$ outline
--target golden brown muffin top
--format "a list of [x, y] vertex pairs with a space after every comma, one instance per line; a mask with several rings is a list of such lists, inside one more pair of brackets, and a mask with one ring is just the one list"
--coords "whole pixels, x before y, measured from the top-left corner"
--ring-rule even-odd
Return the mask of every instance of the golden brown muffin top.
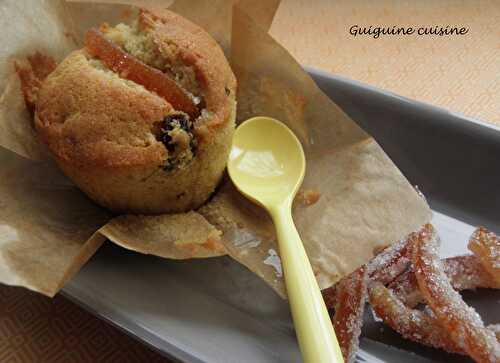
[[206, 32], [196, 25], [184, 18], [168, 10], [164, 9], [153, 14], [146, 11], [141, 12], [140, 18], [146, 23], [152, 24], [153, 30], [153, 36], [160, 52], [167, 56], [171, 51], [171, 43], [175, 44], [178, 56], [184, 64], [192, 66], [196, 73], [196, 78], [202, 90], [206, 108], [209, 112], [213, 112], [216, 116], [206, 123], [211, 126], [215, 126], [219, 123], [223, 123], [227, 118], [231, 110], [227, 105], [228, 93], [235, 96], [236, 88], [236, 79], [218, 43]]
[[[164, 99], [140, 85], [123, 78], [106, 67], [102, 62], [91, 57], [85, 48], [71, 53], [42, 84], [36, 103], [35, 123], [40, 136], [58, 158], [73, 162], [81, 167], [103, 166], [118, 167], [149, 165], [162, 166], [172, 153], [167, 147], [158, 133], [167, 115], [180, 114]], [[151, 38], [162, 61], [182, 69], [181, 78], [187, 78], [185, 70], [194, 72], [195, 84], [192, 88], [180, 79], [178, 83], [200, 100], [201, 114], [193, 123], [198, 152], [202, 152], [204, 143], [210, 142], [212, 133], [217, 131], [218, 127], [229, 119], [234, 104], [236, 81], [222, 50], [210, 35], [191, 22], [167, 10], [162, 10], [154, 12], [141, 11], [138, 21], [142, 30]], [[190, 141], [177, 129], [170, 132], [169, 138], [185, 146]], [[102, 26], [104, 32], [113, 28]]]

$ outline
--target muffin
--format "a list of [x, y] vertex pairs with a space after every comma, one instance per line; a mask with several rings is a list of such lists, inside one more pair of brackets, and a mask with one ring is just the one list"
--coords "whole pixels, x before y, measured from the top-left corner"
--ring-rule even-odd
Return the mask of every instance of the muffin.
[[40, 138], [47, 146], [63, 172], [91, 198], [101, 205], [115, 212], [150, 214], [188, 211], [202, 205], [215, 189], [224, 172], [234, 129], [236, 80], [220, 47], [205, 31], [187, 20], [167, 10], [153, 12], [142, 10], [131, 25], [119, 24], [113, 27], [105, 24], [88, 32], [84, 48], [70, 53], [41, 83], [34, 106], [35, 127]]

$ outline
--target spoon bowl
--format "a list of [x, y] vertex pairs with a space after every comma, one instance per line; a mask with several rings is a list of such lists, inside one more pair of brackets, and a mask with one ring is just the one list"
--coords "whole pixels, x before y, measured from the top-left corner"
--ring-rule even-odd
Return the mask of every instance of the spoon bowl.
[[343, 362], [342, 355], [325, 305], [305, 250], [292, 218], [291, 209], [293, 200], [303, 180], [306, 164], [303, 150], [300, 142], [290, 129], [275, 119], [264, 117], [256, 117], [246, 121], [238, 127], [235, 133], [228, 163], [228, 172], [236, 187], [248, 198], [264, 207], [270, 214], [275, 224], [286, 288], [299, 345], [305, 363], [324, 363]]
[[302, 182], [305, 171], [305, 160], [304, 153], [299, 140], [284, 124], [271, 118], [257, 117], [249, 120], [240, 125], [233, 139], [233, 145], [231, 150], [228, 168], [230, 176], [235, 182], [239, 190], [250, 199], [267, 208], [274, 205], [282, 203], [294, 197]]

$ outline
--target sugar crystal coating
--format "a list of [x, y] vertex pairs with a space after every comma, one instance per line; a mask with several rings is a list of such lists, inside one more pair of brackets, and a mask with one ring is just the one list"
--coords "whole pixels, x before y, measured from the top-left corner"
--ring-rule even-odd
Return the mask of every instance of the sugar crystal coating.
[[443, 327], [447, 330], [456, 344], [475, 360], [481, 362], [500, 362], [500, 346], [494, 333], [485, 327], [480, 317], [475, 310], [465, 303], [458, 292], [454, 290], [444, 271], [441, 261], [438, 256], [438, 238], [432, 225], [428, 224], [420, 233], [414, 235], [412, 239], [414, 245], [413, 260], [416, 279], [423, 296]]
[[335, 289], [335, 312], [332, 321], [335, 331], [345, 362], [348, 363], [354, 362], [359, 343], [359, 338], [363, 321], [363, 316], [365, 304], [367, 296], [367, 267], [364, 265], [345, 277], [336, 284]]

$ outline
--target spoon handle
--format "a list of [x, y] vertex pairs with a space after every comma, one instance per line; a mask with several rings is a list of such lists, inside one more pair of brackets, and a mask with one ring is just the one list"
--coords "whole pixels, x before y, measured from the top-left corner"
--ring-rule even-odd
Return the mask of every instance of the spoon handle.
[[281, 259], [285, 280], [286, 288], [298, 341], [304, 362], [309, 363], [339, 363], [343, 362], [342, 354], [327, 310], [302, 242], [294, 224], [291, 213], [291, 207], [287, 205], [282, 205], [270, 211], [276, 227]]

